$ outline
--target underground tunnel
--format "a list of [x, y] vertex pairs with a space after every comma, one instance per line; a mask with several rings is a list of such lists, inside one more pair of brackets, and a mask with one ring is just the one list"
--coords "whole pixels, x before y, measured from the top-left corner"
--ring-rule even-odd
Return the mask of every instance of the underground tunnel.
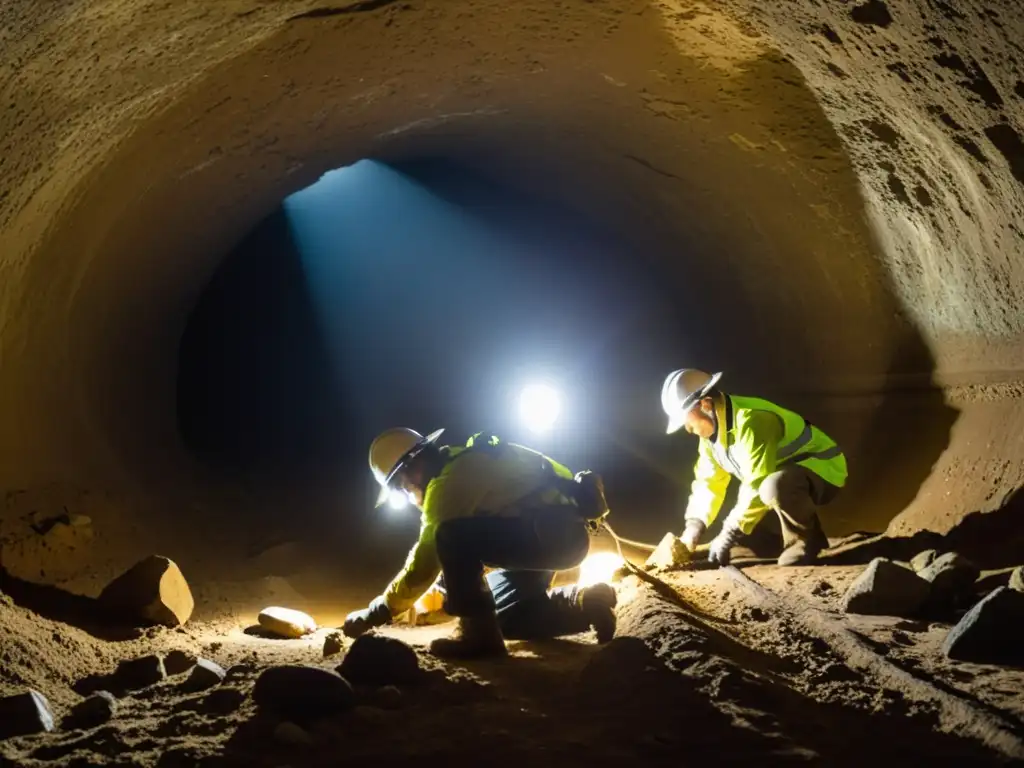
[[[417, 735], [467, 718], [479, 727], [465, 749], [501, 747], [509, 758], [593, 763], [606, 755], [664, 761], [680, 746], [679, 706], [702, 718], [697, 746], [726, 762], [750, 754], [842, 760], [882, 754], [841, 735], [873, 727], [890, 754], [994, 759], [1021, 754], [1020, 672], [1013, 667], [957, 662], [939, 648], [973, 603], [937, 616], [864, 617], [843, 609], [845, 594], [877, 555], [905, 565], [922, 550], [955, 551], [977, 566], [972, 599], [1006, 593], [1024, 559], [1021, 374], [1024, 121], [1021, 14], [1008, 2], [709, 3], [660, 0], [506, 4], [484, 0], [272, 4], [74, 0], [41, 9], [21, 2], [1, 10], [4, 72], [0, 113], [0, 482], [0, 644], [0, 697], [40, 691], [59, 720], [83, 699], [83, 677], [102, 677], [128, 658], [184, 651], [229, 669], [216, 693], [238, 691], [239, 706], [211, 712], [170, 673], [154, 687], [121, 696], [109, 725], [0, 740], [0, 755], [18, 765], [105, 764], [280, 764], [278, 749], [324, 762], [356, 721], [369, 735], [418, 717]], [[723, 372], [722, 389], [786, 405], [837, 440], [849, 463], [849, 484], [819, 515], [832, 545], [814, 568], [778, 569], [778, 524], [770, 514], [747, 567], [645, 571], [617, 580], [619, 635], [609, 644], [515, 645], [509, 663], [446, 668], [423, 651], [436, 626], [386, 628], [414, 648], [436, 684], [405, 690], [397, 711], [370, 698], [330, 722], [284, 730], [249, 699], [256, 678], [269, 665], [338, 663], [320, 652], [325, 636], [384, 589], [418, 536], [418, 513], [372, 508], [378, 489], [366, 461], [371, 440], [388, 427], [445, 428], [445, 444], [485, 429], [603, 477], [616, 533], [652, 545], [681, 530], [697, 443], [686, 434], [667, 435], [658, 395], [664, 376], [680, 366]], [[171, 558], [189, 583], [195, 611], [178, 629], [114, 630], [96, 599], [113, 578], [150, 554]], [[527, 431], [515, 407], [522, 386], [551, 381], [563, 397], [560, 419], [548, 433]], [[261, 609], [274, 604], [309, 612], [319, 628], [291, 641], [251, 632]], [[563, 735], [493, 704], [492, 695], [549, 713], [586, 699], [587, 722], [568, 716]], [[368, 737], [350, 744], [354, 756], [452, 755], [452, 740], [392, 753]], [[716, 702], [766, 720], [743, 740]], [[666, 703], [621, 715], [633, 696]], [[625, 555], [641, 566], [649, 553], [627, 545]], [[615, 549], [606, 534], [591, 549]]]

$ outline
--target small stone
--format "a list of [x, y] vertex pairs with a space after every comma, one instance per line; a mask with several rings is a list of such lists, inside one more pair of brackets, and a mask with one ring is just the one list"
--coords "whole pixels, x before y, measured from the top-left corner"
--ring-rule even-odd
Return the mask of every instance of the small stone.
[[858, 578], [851, 584], [843, 598], [842, 607], [845, 612], [866, 615], [884, 615], [910, 617], [919, 614], [929, 597], [931, 585], [911, 570], [884, 558], [875, 558]]
[[64, 728], [79, 729], [88, 729], [96, 727], [110, 720], [116, 711], [117, 707], [117, 698], [108, 691], [97, 691], [74, 706], [63, 722]]
[[825, 580], [820, 580], [811, 591], [814, 596], [823, 597], [834, 592], [834, 588], [831, 583]]
[[947, 657], [957, 660], [981, 663], [1014, 664], [1024, 662], [1024, 644], [1020, 639], [1019, 628], [1024, 625], [1024, 594], [1005, 587], [999, 587], [979, 602], [950, 630], [943, 643], [942, 649]]
[[338, 632], [332, 632], [326, 636], [323, 649], [323, 655], [325, 658], [340, 653], [344, 647], [344, 641], [342, 633]]
[[423, 671], [420, 667], [419, 659], [412, 647], [397, 639], [371, 634], [364, 634], [354, 641], [343, 661], [336, 669], [344, 678], [357, 685], [403, 685], [421, 682]]
[[314, 742], [312, 736], [306, 731], [295, 723], [285, 721], [280, 723], [275, 727], [273, 735], [276, 740], [282, 743], [295, 746], [311, 746]]
[[219, 684], [224, 680], [226, 673], [221, 666], [210, 660], [199, 658], [188, 678], [182, 685], [182, 689], [188, 692], [196, 692], [206, 690]]
[[181, 674], [191, 669], [195, 666], [197, 660], [194, 655], [184, 651], [178, 650], [172, 650], [164, 657], [164, 666], [167, 676], [173, 676]]
[[0, 698], [0, 740], [17, 736], [48, 732], [55, 728], [53, 713], [45, 696], [34, 690], [28, 690], [20, 694]]
[[659, 544], [649, 557], [645, 564], [646, 570], [672, 568], [687, 563], [690, 559], [690, 552], [678, 537], [669, 532], [663, 538]]
[[113, 581], [102, 591], [99, 600], [107, 609], [124, 616], [172, 627], [176, 627], [188, 621], [194, 609], [194, 600], [188, 584], [177, 565], [168, 558], [154, 555], [141, 561]]
[[910, 566], [915, 572], [919, 572], [931, 565], [934, 560], [938, 557], [938, 552], [934, 549], [930, 549], [918, 553], [910, 562]]
[[272, 606], [261, 611], [258, 616], [258, 624], [269, 632], [283, 637], [296, 639], [316, 631], [317, 627], [316, 623], [312, 617], [300, 611], [276, 606]]
[[1024, 592], [1024, 566], [1019, 566], [1010, 574], [1009, 584], [1009, 588], [1019, 592]]
[[380, 687], [374, 692], [373, 701], [375, 705], [383, 709], [391, 710], [398, 709], [402, 706], [403, 699], [403, 695], [401, 691], [398, 687], [391, 685]]
[[114, 673], [114, 679], [119, 686], [126, 690], [138, 690], [152, 685], [166, 678], [166, 674], [162, 658], [158, 655], [153, 654], [147, 656], [121, 662]]
[[972, 597], [974, 584], [980, 574], [980, 570], [969, 560], [955, 552], [948, 552], [936, 558], [927, 566], [918, 572], [919, 577], [931, 583], [929, 607], [937, 611], [947, 610]]
[[347, 680], [333, 671], [314, 666], [294, 665], [285, 665], [266, 669], [258, 678], [253, 689], [252, 697], [258, 707], [288, 719], [303, 722], [350, 709], [355, 703], [355, 693]]
[[219, 714], [223, 715], [232, 713], [238, 710], [245, 701], [246, 695], [241, 689], [230, 687], [222, 687], [213, 691], [203, 699], [200, 706], [203, 711], [210, 714]]

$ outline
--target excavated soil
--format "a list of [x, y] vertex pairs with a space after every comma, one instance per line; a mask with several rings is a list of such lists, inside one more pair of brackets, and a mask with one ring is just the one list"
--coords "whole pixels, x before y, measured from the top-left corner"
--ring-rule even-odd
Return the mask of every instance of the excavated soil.
[[627, 577], [619, 585], [619, 631], [611, 645], [597, 646], [589, 634], [537, 643], [513, 642], [508, 660], [443, 664], [428, 654], [427, 643], [451, 627], [388, 627], [383, 633], [410, 642], [431, 672], [423, 684], [402, 687], [401, 697], [383, 704], [378, 691], [357, 688], [360, 704], [350, 711], [305, 724], [308, 743], [293, 745], [274, 735], [279, 721], [256, 710], [249, 696], [259, 670], [279, 663], [301, 663], [334, 667], [342, 657], [321, 657], [326, 628], [302, 640], [274, 640], [246, 631], [255, 615], [195, 621], [180, 629], [152, 629], [128, 639], [103, 639], [93, 630], [46, 619], [3, 596], [0, 605], [0, 693], [33, 687], [49, 697], [58, 721], [76, 701], [88, 676], [109, 673], [120, 660], [178, 648], [215, 661], [229, 670], [227, 680], [211, 693], [183, 693], [180, 675], [124, 698], [112, 720], [101, 727], [9, 739], [0, 746], [5, 765], [315, 766], [367, 759], [386, 766], [415, 759], [457, 760], [479, 753], [497, 765], [608, 765], [637, 760], [658, 765], [729, 764], [750, 758], [769, 764], [863, 765], [865, 760], [968, 761], [972, 764], [998, 764], [1024, 758], [1024, 671], [945, 661], [937, 648], [948, 625], [842, 615], [837, 610], [838, 598], [861, 566], [835, 566], [784, 570], [756, 565], [741, 572], [734, 569]]

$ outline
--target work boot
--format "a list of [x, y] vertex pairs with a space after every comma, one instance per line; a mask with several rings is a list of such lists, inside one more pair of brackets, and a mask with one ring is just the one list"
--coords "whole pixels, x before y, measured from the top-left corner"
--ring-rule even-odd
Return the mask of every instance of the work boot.
[[817, 561], [819, 553], [824, 549], [828, 548], [829, 543], [821, 528], [819, 520], [815, 518], [808, 532], [796, 542], [785, 549], [778, 558], [777, 564], [784, 567], [813, 565]]
[[443, 658], [463, 659], [504, 656], [508, 653], [495, 612], [479, 615], [480, 616], [461, 617], [457, 628], [451, 637], [434, 639], [429, 647], [432, 654]]
[[615, 591], [609, 584], [599, 583], [581, 589], [577, 598], [580, 609], [591, 627], [595, 630], [598, 643], [607, 643], [613, 638], [616, 627], [616, 615], [614, 609], [617, 603], [617, 597]]

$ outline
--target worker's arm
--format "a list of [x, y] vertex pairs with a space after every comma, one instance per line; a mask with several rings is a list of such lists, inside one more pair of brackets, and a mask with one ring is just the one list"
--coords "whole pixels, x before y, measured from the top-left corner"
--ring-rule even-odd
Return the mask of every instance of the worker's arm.
[[437, 556], [435, 542], [436, 524], [430, 523], [424, 520], [418, 541], [410, 551], [402, 569], [394, 578], [385, 590], [382, 596], [391, 616], [397, 616], [412, 607], [415, 603], [433, 585], [441, 570], [440, 564]]
[[749, 535], [768, 510], [758, 494], [761, 482], [769, 475], [777, 471], [777, 458], [778, 446], [784, 435], [782, 421], [774, 414], [762, 410], [753, 413], [737, 431], [736, 440], [731, 451], [741, 469], [744, 480], [738, 492], [737, 502], [724, 521], [723, 529], [733, 529]]
[[729, 473], [719, 465], [712, 455], [708, 440], [701, 440], [698, 449], [698, 456], [694, 469], [694, 476], [684, 517], [688, 529], [700, 528], [702, 530], [710, 526], [718, 515], [725, 497], [730, 478]]

